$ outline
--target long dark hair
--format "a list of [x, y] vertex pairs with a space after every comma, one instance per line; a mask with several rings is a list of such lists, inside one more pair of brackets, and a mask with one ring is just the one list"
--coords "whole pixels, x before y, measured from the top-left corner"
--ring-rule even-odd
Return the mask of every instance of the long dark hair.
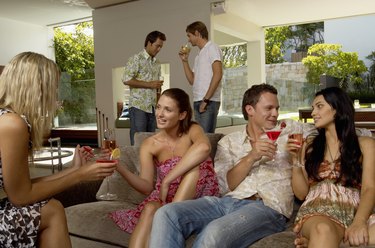
[[171, 98], [175, 101], [177, 106], [179, 109], [179, 113], [182, 113], [186, 111], [186, 117], [182, 120], [180, 121], [179, 125], [178, 134], [183, 135], [181, 134], [186, 134], [189, 130], [192, 124], [196, 123], [192, 121], [192, 114], [193, 112], [190, 103], [189, 96], [186, 92], [181, 89], [177, 88], [171, 88], [164, 91], [163, 91], [162, 95], [164, 95]]
[[[356, 131], [354, 121], [354, 109], [353, 104], [349, 96], [341, 89], [337, 87], [329, 87], [331, 88], [326, 88], [316, 93], [315, 97], [322, 95], [325, 100], [336, 112], [334, 119], [337, 134], [340, 144], [340, 153], [341, 171], [339, 179], [336, 181], [341, 183], [345, 186], [351, 187], [361, 183], [362, 171], [362, 163], [361, 165], [362, 156]], [[318, 129], [318, 135], [314, 138], [312, 143], [307, 147], [305, 167], [309, 178], [319, 181], [323, 180], [319, 177], [318, 173], [320, 165], [324, 158], [326, 143], [325, 129]]]

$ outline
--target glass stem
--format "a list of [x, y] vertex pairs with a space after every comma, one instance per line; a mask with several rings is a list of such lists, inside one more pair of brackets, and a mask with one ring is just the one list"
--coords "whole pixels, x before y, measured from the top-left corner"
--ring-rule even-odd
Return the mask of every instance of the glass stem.
[[107, 177], [106, 178], [107, 190], [107, 194], [110, 194], [110, 180], [109, 176]]

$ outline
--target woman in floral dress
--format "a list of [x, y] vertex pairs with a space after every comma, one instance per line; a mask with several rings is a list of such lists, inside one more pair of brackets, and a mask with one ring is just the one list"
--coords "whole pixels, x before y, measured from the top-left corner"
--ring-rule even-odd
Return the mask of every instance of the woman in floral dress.
[[300, 145], [295, 144], [296, 140], [290, 139], [288, 143], [295, 165], [292, 170], [292, 185], [296, 196], [304, 201], [298, 212], [295, 222], [296, 224], [294, 230], [298, 236], [295, 241], [296, 247], [313, 247], [322, 248], [339, 247], [340, 243], [345, 243], [353, 246], [375, 244], [375, 216], [371, 215], [375, 204], [375, 139], [368, 137], [357, 137], [354, 122], [354, 110], [353, 103], [345, 92], [339, 88], [332, 87], [324, 89], [317, 93], [313, 102], [313, 108], [312, 115], [315, 126], [318, 130], [318, 135], [308, 139], [303, 150], [305, 155], [303, 160], [305, 165], [296, 160], [296, 151], [300, 149]]
[[0, 247], [10, 248], [41, 247], [67, 248], [71, 247], [64, 209], [61, 203], [53, 199], [49, 199], [54, 195], [82, 181], [95, 180], [111, 175], [116, 167], [116, 163], [94, 164], [86, 163], [86, 159], [91, 156], [77, 145], [72, 166], [50, 176], [30, 179], [29, 160], [35, 150], [42, 147], [43, 134], [50, 128], [56, 107], [56, 98], [60, 72], [56, 64], [42, 55], [30, 52], [24, 52], [14, 57], [4, 69], [0, 77], [0, 226]]
[[[110, 213], [111, 217], [121, 229], [132, 234], [130, 240], [129, 247], [147, 247], [154, 213], [165, 203], [187, 200], [209, 195], [218, 195], [218, 184], [211, 159], [209, 156], [211, 147], [208, 139], [199, 125], [191, 121], [192, 115], [192, 110], [190, 106], [189, 96], [181, 89], [173, 88], [163, 92], [156, 107], [157, 126], [160, 131], [147, 139], [142, 143], [140, 153], [140, 175], [136, 176], [124, 167], [118, 166], [119, 173], [138, 191], [148, 196], [135, 210], [120, 210]], [[156, 184], [154, 184], [155, 169], [157, 177]]]

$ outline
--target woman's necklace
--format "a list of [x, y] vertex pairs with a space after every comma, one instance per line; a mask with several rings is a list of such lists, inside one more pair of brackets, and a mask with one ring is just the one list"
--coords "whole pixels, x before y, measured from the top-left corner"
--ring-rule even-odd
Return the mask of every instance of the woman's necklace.
[[327, 145], [327, 149], [331, 159], [330, 163], [329, 161], [330, 168], [332, 171], [335, 167], [335, 161], [336, 161], [338, 157], [339, 149], [337, 151], [335, 157], [333, 157], [329, 147], [329, 145]]
[[169, 149], [172, 153], [172, 158], [176, 157], [175, 156], [175, 150], [178, 144], [181, 139], [182, 138], [178, 137], [175, 142], [173, 146], [171, 145], [167, 138], [165, 140]]

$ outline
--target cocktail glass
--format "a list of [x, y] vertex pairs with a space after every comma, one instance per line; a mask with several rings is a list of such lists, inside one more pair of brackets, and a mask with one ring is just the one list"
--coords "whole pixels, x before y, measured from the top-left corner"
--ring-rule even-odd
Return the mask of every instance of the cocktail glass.
[[[114, 129], [105, 129], [104, 132], [103, 147], [104, 149], [108, 149], [112, 152], [115, 148], [117, 148], [116, 142]], [[109, 176], [104, 179], [106, 182], [107, 188], [106, 193], [98, 196], [99, 201], [100, 200], [111, 201], [118, 199], [118, 196], [115, 194], [110, 192], [110, 180], [111, 176]], [[97, 163], [113, 163], [117, 162], [117, 161], [113, 159], [111, 154], [111, 156], [106, 158], [105, 157], [101, 157], [101, 158], [96, 160]]]
[[[295, 143], [296, 144], [301, 146], [302, 148], [303, 142], [303, 127], [301, 123], [299, 122], [298, 122], [293, 125], [292, 132], [289, 137], [296, 140]], [[301, 165], [301, 148], [298, 148], [296, 152], [297, 152], [297, 161], [298, 165]]]
[[[156, 89], [157, 95], [157, 99], [159, 99], [161, 94], [161, 87], [160, 87]], [[159, 80], [163, 82], [164, 82], [164, 76], [159, 76]]]
[[[279, 122], [279, 120], [274, 128], [265, 130], [265, 132], [269, 139], [274, 143], [275, 143], [282, 131], [282, 130], [285, 126], [285, 122]], [[270, 161], [275, 161], [275, 158], [274, 158]]]
[[[107, 190], [106, 188], [106, 193], [98, 196], [98, 200], [111, 201], [117, 200], [118, 198], [117, 194], [111, 193], [110, 190], [110, 176], [109, 176], [104, 179], [106, 182]], [[99, 159], [95, 161], [98, 163], [115, 163], [118, 161], [111, 159]]]
[[187, 43], [181, 47], [182, 54], [183, 53], [188, 55], [190, 53], [191, 47], [191, 46], [189, 42]]

